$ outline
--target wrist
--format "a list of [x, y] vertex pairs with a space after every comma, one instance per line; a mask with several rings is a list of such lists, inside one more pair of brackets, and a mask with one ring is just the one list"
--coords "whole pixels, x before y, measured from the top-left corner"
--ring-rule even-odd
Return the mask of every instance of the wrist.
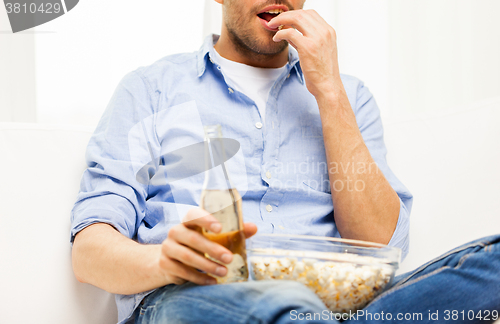
[[328, 91], [323, 91], [315, 97], [317, 102], [321, 120], [324, 126], [331, 125], [341, 122], [344, 124], [352, 125], [350, 126], [357, 129], [357, 124], [355, 115], [352, 109], [346, 92], [343, 86], [336, 85], [331, 87]]
[[331, 111], [332, 109], [336, 110], [344, 108], [346, 109], [349, 108], [350, 110], [350, 104], [348, 100], [347, 95], [344, 88], [335, 85], [318, 93], [315, 97], [318, 104], [319, 111], [327, 110]]
[[150, 286], [146, 288], [152, 289], [163, 286], [169, 284], [167, 275], [161, 265], [162, 244], [153, 244], [151, 245], [145, 245], [147, 248], [147, 252], [144, 256], [143, 262], [143, 266], [141, 270], [142, 274], [139, 276], [143, 277], [144, 283], [148, 286]]
[[333, 78], [315, 87], [316, 89], [315, 93], [313, 94], [317, 101], [325, 101], [334, 100], [339, 98], [343, 95], [345, 95], [345, 90], [342, 82], [340, 78]]
[[146, 266], [146, 270], [150, 272], [152, 275], [160, 284], [164, 281], [167, 281], [165, 270], [162, 266], [162, 244], [155, 244], [150, 246], [150, 257], [148, 265]]

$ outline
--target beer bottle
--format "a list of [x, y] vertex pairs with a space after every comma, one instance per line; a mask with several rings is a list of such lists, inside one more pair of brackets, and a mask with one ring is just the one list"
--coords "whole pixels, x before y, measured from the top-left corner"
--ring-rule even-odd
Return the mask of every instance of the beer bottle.
[[[205, 229], [202, 230], [203, 235], [212, 241], [221, 244], [233, 253], [233, 258], [231, 264], [223, 264], [228, 270], [226, 276], [222, 277], [214, 276], [218, 283], [226, 283], [244, 281], [248, 280], [248, 270], [246, 260], [246, 256], [245, 237], [243, 231], [243, 221], [241, 197], [236, 189], [231, 183], [225, 163], [227, 154], [224, 150], [224, 143], [220, 125], [204, 126], [205, 136], [205, 152], [206, 174], [200, 201], [202, 208], [213, 215], [221, 224], [222, 228], [218, 234]], [[205, 254], [206, 257], [216, 262], [221, 263]]]

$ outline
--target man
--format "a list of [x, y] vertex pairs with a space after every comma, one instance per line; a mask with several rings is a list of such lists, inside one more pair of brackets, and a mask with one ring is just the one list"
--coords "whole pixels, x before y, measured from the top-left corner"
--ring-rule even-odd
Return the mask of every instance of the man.
[[[223, 6], [223, 23], [220, 37], [209, 37], [198, 53], [174, 55], [128, 74], [120, 83], [89, 144], [87, 158], [89, 167], [82, 178], [81, 191], [72, 213], [73, 269], [78, 279], [116, 294], [120, 323], [206, 322], [211, 323], [254, 322], [285, 323], [290, 321], [290, 311], [319, 313], [326, 309], [319, 299], [304, 286], [291, 282], [251, 282], [217, 286], [211, 275], [225, 276], [227, 268], [204, 257], [203, 252], [226, 265], [232, 261], [232, 254], [222, 246], [207, 240], [196, 230], [201, 227], [217, 232], [222, 228], [213, 216], [198, 208], [203, 173], [164, 183], [155, 182], [156, 159], [178, 149], [203, 141], [202, 125], [221, 124], [224, 136], [238, 140], [242, 147], [234, 160], [239, 171], [231, 174], [243, 188], [243, 213], [246, 221], [244, 231], [247, 238], [257, 233], [295, 233], [361, 239], [400, 247], [406, 256], [408, 248], [408, 227], [412, 196], [387, 167], [379, 111], [372, 96], [359, 80], [339, 74], [335, 31], [314, 11], [301, 10], [305, 0], [215, 0]], [[377, 298], [366, 310], [375, 312], [429, 311], [451, 309], [475, 311], [499, 306], [498, 296], [487, 302], [487, 294], [498, 294], [499, 282], [492, 271], [478, 272], [479, 267], [500, 266], [498, 236], [481, 240], [461, 248], [396, 281], [392, 289]], [[445, 285], [436, 292], [436, 283], [442, 282], [445, 274], [449, 287], [471, 290], [481, 288], [484, 295], [469, 303], [453, 294], [451, 302]], [[152, 163], [154, 167], [145, 182], [139, 175], [144, 166]], [[459, 278], [462, 268], [465, 276], [477, 276], [467, 281]], [[449, 267], [461, 268], [449, 275]]]

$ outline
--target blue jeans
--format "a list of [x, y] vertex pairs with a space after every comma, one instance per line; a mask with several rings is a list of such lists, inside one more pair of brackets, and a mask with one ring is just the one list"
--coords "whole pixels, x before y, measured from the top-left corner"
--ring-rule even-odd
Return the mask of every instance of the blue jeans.
[[[391, 287], [381, 294], [362, 310], [345, 317], [343, 322], [370, 323], [388, 322], [395, 323], [441, 323], [445, 322], [460, 323], [492, 323], [500, 313], [500, 234], [473, 241], [454, 249], [411, 272], [403, 274], [395, 278]], [[199, 286], [191, 283], [165, 286], [145, 297], [140, 307], [136, 310], [135, 319], [137, 324], [192, 323], [339, 323], [317, 296], [305, 286], [296, 282], [283, 280], [277, 281], [253, 281], [223, 285]]]

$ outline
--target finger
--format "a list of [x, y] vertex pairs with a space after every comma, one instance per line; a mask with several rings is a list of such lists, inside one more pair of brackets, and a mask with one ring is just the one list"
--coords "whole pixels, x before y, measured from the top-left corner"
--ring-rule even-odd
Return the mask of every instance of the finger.
[[201, 234], [191, 229], [187, 228], [183, 226], [177, 226], [172, 228], [169, 232], [168, 236], [166, 243], [167, 247], [171, 245], [168, 239], [172, 239], [175, 243], [179, 243], [191, 248], [202, 253], [203, 254], [207, 254], [213, 258], [227, 264], [231, 262], [232, 258], [232, 253], [227, 249], [221, 245], [217, 243], [213, 242], [209, 240]]
[[269, 21], [268, 26], [271, 28], [277, 28], [281, 25], [286, 26], [290, 26], [296, 29], [306, 36], [313, 33], [318, 27], [316, 26], [317, 24], [313, 16], [309, 12], [302, 10], [294, 10], [279, 14], [279, 15]]
[[185, 265], [178, 261], [174, 260], [169, 260], [169, 268], [172, 275], [176, 276], [181, 279], [195, 283], [201, 285], [206, 285], [215, 284], [216, 280], [208, 275], [200, 272], [191, 267]]
[[253, 223], [247, 222], [249, 223], [244, 223], [244, 232], [245, 238], [249, 238], [257, 233], [257, 226]]
[[225, 276], [227, 273], [227, 269], [223, 266], [216, 263], [196, 253], [192, 250], [182, 245], [178, 244], [174, 244], [169, 247], [168, 250], [164, 251], [165, 254], [172, 259], [179, 261], [184, 264], [193, 268], [198, 269], [211, 274], [218, 276]]
[[184, 217], [182, 221], [186, 227], [191, 228], [201, 227], [211, 231], [217, 233], [222, 229], [220, 222], [212, 215], [206, 211], [200, 208], [191, 208]]
[[316, 11], [312, 9], [308, 9], [310, 10], [305, 10], [308, 14], [310, 18], [311, 18], [318, 23], [323, 24], [329, 25], [320, 14]]
[[293, 47], [297, 49], [302, 44], [304, 36], [300, 35], [295, 29], [290, 28], [288, 29], [283, 29], [279, 31], [274, 35], [273, 40], [275, 42], [279, 42], [283, 40], [285, 40], [289, 42]]

